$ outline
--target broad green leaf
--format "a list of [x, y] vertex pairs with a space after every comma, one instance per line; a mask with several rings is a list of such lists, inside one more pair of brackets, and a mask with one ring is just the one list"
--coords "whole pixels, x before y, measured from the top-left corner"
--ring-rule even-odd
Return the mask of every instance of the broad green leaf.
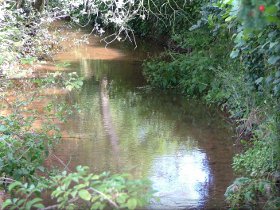
[[91, 194], [86, 190], [84, 189], [80, 191], [79, 190], [78, 194], [80, 197], [81, 198], [84, 200], [89, 201], [91, 198]]
[[268, 16], [275, 15], [276, 15], [278, 10], [278, 9], [276, 5], [272, 5], [267, 7], [266, 8], [264, 12], [265, 15], [270, 15]]
[[5, 209], [6, 208], [12, 204], [13, 204], [11, 200], [10, 199], [6, 199], [8, 200], [4, 200], [6, 201], [2, 204], [1, 209]]
[[124, 194], [119, 195], [116, 199], [116, 201], [120, 204], [126, 203], [125, 202], [128, 197], [128, 195], [123, 193]]
[[32, 200], [27, 202], [25, 210], [26, 209], [31, 209], [33, 205], [43, 200], [40, 198], [36, 198]]
[[98, 175], [93, 175], [91, 179], [93, 180], [97, 180], [101, 177]]
[[11, 191], [16, 187], [19, 186], [23, 185], [19, 182], [17, 181], [15, 182], [13, 182], [13, 183], [9, 185], [8, 190]]
[[87, 185], [85, 184], [78, 184], [80, 185], [76, 185], [74, 188], [77, 190], [87, 187]]
[[225, 21], [225, 22], [229, 22], [235, 17], [232, 16], [230, 16], [226, 18]]
[[135, 209], [137, 206], [137, 200], [134, 198], [130, 198], [127, 203], [127, 207], [130, 209]]
[[38, 209], [42, 209], [46, 207], [42, 204], [40, 203], [36, 204], [32, 206]]
[[73, 198], [76, 197], [77, 193], [77, 190], [73, 190], [75, 191], [71, 192], [71, 195]]
[[94, 210], [101, 209], [101, 204], [102, 206], [101, 202], [97, 201], [99, 202], [95, 202], [91, 207], [91, 210]]
[[26, 202], [26, 199], [20, 199], [16, 204], [17, 206], [21, 206], [22, 204]]

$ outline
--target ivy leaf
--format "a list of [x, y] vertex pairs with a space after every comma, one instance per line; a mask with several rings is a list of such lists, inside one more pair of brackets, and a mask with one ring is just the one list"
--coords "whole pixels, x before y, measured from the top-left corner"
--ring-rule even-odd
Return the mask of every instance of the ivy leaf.
[[84, 190], [79, 191], [78, 196], [79, 194], [80, 198], [82, 198], [84, 200], [89, 201], [91, 199], [91, 195], [87, 190], [83, 189]]
[[271, 56], [270, 58], [269, 56], [268, 62], [269, 64], [274, 65], [280, 58], [280, 56]]

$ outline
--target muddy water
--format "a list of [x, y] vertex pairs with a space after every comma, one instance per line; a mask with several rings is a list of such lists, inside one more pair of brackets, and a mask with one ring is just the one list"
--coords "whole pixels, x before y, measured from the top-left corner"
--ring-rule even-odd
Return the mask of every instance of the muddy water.
[[147, 177], [152, 181], [152, 187], [157, 191], [156, 196], [160, 197], [160, 201], [151, 201], [147, 209], [217, 209], [224, 208], [223, 195], [226, 188], [233, 178], [231, 167], [231, 161], [233, 152], [231, 135], [233, 135], [231, 128], [217, 110], [210, 108], [195, 100], [188, 100], [173, 93], [168, 93], [148, 88], [141, 73], [142, 59], [153, 53], [154, 46], [146, 45], [141, 50], [141, 43], [138, 50], [122, 45], [106, 49], [93, 40], [89, 45], [83, 46], [57, 56], [58, 61], [70, 61], [72, 70], [76, 70], [86, 79], [82, 90], [78, 95], [70, 97], [69, 100], [80, 105], [81, 113], [75, 113], [67, 124], [62, 128], [64, 137], [61, 143], [56, 149], [56, 155], [72, 168], [79, 164], [89, 166], [93, 172], [110, 171], [114, 173], [127, 172], [133, 174], [136, 178]]

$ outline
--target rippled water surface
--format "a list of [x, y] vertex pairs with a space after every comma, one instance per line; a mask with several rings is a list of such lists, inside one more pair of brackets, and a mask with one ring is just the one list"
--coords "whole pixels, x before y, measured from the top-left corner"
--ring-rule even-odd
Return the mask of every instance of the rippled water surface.
[[109, 171], [114, 172], [129, 172], [137, 178], [148, 177], [152, 182], [152, 187], [157, 191], [156, 196], [160, 197], [160, 201], [153, 200], [147, 208], [152, 209], [218, 209], [224, 207], [223, 196], [225, 190], [233, 178], [231, 167], [231, 161], [233, 153], [231, 136], [233, 135], [230, 127], [218, 111], [194, 100], [188, 100], [175, 94], [147, 88], [141, 72], [142, 59], [152, 54], [154, 47], [150, 45], [141, 46], [134, 51], [132, 46], [128, 47], [122, 46], [106, 49], [98, 44], [90, 43], [89, 45], [78, 48], [74, 48], [70, 51], [57, 56], [57, 61], [68, 61], [72, 64], [70, 69], [77, 70], [86, 79], [82, 91], [76, 96], [69, 97], [68, 101], [77, 103], [81, 109], [81, 113], [75, 113], [67, 124], [63, 126], [63, 141], [56, 149], [56, 155], [73, 168], [78, 164], [87, 165], [95, 172]]

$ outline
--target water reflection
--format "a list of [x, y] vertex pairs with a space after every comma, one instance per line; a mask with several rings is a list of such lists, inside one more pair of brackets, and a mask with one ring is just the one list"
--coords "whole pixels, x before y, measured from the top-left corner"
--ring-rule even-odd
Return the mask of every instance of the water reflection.
[[[85, 84], [81, 92], [76, 98], [76, 102], [81, 106], [82, 112], [75, 115], [63, 128], [64, 134], [68, 136], [56, 150], [57, 156], [66, 162], [71, 158], [70, 167], [74, 168], [78, 164], [87, 165], [95, 172], [109, 171], [116, 172], [130, 172], [136, 177], [147, 177], [152, 180], [153, 186], [161, 200], [152, 202], [148, 208], [155, 209], [176, 209], [219, 208], [223, 206], [223, 194], [226, 187], [231, 181], [232, 177], [231, 165], [232, 149], [230, 140], [231, 132], [229, 128], [215, 110], [206, 107], [199, 102], [187, 100], [174, 94], [162, 93], [158, 91], [150, 91], [144, 88], [145, 83], [141, 73], [141, 62], [131, 59], [126, 60], [124, 55], [122, 60], [97, 60], [81, 59], [72, 63], [72, 68], [79, 69], [86, 78]], [[68, 138], [72, 135], [76, 138]]]
[[113, 155], [115, 158], [117, 166], [119, 167], [119, 139], [115, 129], [115, 127], [112, 121], [112, 117], [110, 109], [109, 96], [107, 87], [108, 83], [108, 81], [106, 77], [103, 77], [100, 83], [101, 87], [100, 86], [101, 97], [100, 95], [101, 100], [102, 112], [103, 117], [104, 127], [109, 139], [112, 146]]
[[158, 191], [157, 196], [162, 198], [159, 203], [155, 203], [151, 205], [151, 208], [156, 209], [163, 209], [186, 208], [196, 208], [203, 207], [203, 203], [208, 196], [208, 192], [211, 178], [210, 170], [207, 162], [207, 158], [206, 154], [198, 150], [190, 151], [181, 150], [178, 154], [166, 156], [165, 155], [155, 158], [152, 165], [150, 178], [153, 184], [153, 188]]

